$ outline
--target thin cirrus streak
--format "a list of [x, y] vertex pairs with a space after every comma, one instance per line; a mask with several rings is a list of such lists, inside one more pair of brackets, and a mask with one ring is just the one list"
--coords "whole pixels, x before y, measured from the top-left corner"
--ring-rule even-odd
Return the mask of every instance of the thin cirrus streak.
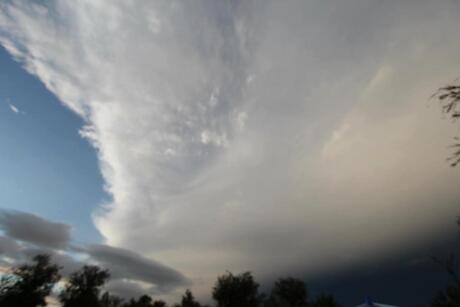
[[131, 249], [166, 261], [206, 288], [216, 274], [225, 270], [251, 269], [261, 276], [283, 273], [316, 272], [397, 251], [404, 246], [418, 244], [420, 231], [428, 229], [427, 238], [442, 234], [440, 223], [453, 214], [452, 200], [459, 196], [454, 184], [459, 176], [444, 166], [442, 160], [452, 127], [423, 105], [431, 89], [456, 74], [449, 61], [460, 47], [456, 42], [440, 43], [439, 31], [454, 34], [459, 22], [455, 16], [459, 6], [446, 2], [439, 6], [426, 1], [415, 8], [406, 3], [347, 1], [303, 2], [285, 1], [199, 1], [192, 4], [184, 1], [95, 1], [31, 3], [17, 0], [1, 3], [0, 8], [0, 40], [3, 46], [68, 107], [86, 120], [81, 132], [96, 148], [107, 189], [113, 199], [95, 211], [94, 222], [108, 244]]

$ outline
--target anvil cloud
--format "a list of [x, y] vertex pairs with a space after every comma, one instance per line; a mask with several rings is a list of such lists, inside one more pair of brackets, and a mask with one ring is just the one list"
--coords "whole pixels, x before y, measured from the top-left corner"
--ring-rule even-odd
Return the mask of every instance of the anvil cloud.
[[456, 131], [451, 123], [441, 120], [437, 108], [428, 108], [428, 98], [434, 89], [455, 78], [459, 72], [451, 63], [457, 60], [460, 44], [447, 38], [458, 35], [460, 5], [453, 1], [381, 1], [120, 1], [111, 0], [49, 1], [13, 0], [0, 3], [0, 43], [68, 107], [86, 121], [80, 132], [96, 149], [107, 190], [113, 199], [94, 211], [94, 222], [109, 245], [136, 251], [172, 266], [191, 278], [196, 292], [207, 291], [216, 274], [225, 271], [250, 269], [263, 279], [279, 274], [318, 273], [397, 252], [401, 248], [413, 247], [448, 231], [442, 223], [456, 213], [458, 172], [452, 171], [442, 159], [449, 154], [446, 148]]

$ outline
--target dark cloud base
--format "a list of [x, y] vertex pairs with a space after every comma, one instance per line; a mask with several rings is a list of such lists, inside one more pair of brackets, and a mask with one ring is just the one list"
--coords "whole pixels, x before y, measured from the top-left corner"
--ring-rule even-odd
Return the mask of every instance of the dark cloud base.
[[[439, 290], [443, 289], [451, 282], [446, 272], [430, 258], [434, 256], [445, 260], [451, 252], [458, 250], [459, 241], [454, 235], [442, 239], [436, 244], [431, 243], [409, 253], [402, 254], [383, 261], [363, 266], [355, 266], [329, 276], [312, 279], [305, 278], [310, 281], [312, 294], [318, 294], [326, 291], [331, 293], [345, 306], [354, 306], [363, 301], [367, 295], [378, 302], [392, 304], [397, 306], [416, 307], [429, 307], [432, 299]], [[419, 255], [418, 259], [413, 257]]]

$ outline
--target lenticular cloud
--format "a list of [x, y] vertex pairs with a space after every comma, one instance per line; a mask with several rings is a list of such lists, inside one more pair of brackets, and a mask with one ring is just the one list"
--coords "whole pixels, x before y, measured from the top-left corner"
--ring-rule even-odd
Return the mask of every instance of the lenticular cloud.
[[[371, 255], [379, 257], [416, 238], [422, 229], [433, 229], [433, 237], [440, 232], [439, 222], [454, 212], [450, 201], [458, 196], [455, 185], [458, 176], [443, 169], [444, 141], [435, 136], [450, 135], [449, 126], [417, 102], [430, 94], [423, 85], [435, 85], [454, 73], [443, 47], [460, 51], [460, 45], [439, 45], [437, 28], [453, 34], [459, 23], [454, 7], [423, 4], [415, 9], [401, 3], [358, 5], [361, 1], [326, 1], [321, 3], [278, 1], [139, 1], [91, 0], [72, 2], [15, 0], [0, 3], [0, 43], [68, 107], [86, 120], [80, 134], [90, 141], [97, 151], [107, 190], [113, 199], [95, 211], [94, 221], [108, 244], [150, 255], [184, 272], [205, 289], [218, 272], [249, 269], [263, 275], [321, 270], [346, 265]], [[410, 213], [420, 206], [431, 215]], [[366, 230], [371, 224], [374, 236]]]

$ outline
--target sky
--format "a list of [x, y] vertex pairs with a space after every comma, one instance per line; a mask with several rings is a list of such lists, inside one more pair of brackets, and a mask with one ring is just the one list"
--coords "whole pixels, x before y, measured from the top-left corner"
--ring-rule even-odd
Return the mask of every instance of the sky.
[[[18, 261], [37, 250], [46, 250], [73, 269], [85, 261], [107, 266], [115, 273], [109, 288], [126, 296], [143, 291], [173, 299], [187, 287], [206, 301], [216, 276], [228, 270], [238, 273], [249, 269], [264, 286], [278, 276], [291, 275], [307, 280], [318, 291], [333, 291], [348, 305], [373, 293], [392, 305], [423, 306], [444, 278], [425, 258], [434, 253], [445, 253], [455, 246], [460, 172], [445, 161], [459, 126], [442, 117], [438, 106], [428, 98], [435, 90], [460, 76], [456, 64], [460, 43], [455, 39], [459, 25], [459, 1], [374, 1], [362, 0], [290, 1], [260, 0], [238, 1], [130, 1], [102, 0], [58, 1], [2, 0], [0, 4], [0, 139], [1, 145], [0, 165], [1, 249], [6, 264]], [[407, 289], [396, 287], [396, 280], [406, 280]], [[423, 286], [418, 276], [430, 276]]]
[[89, 144], [79, 136], [78, 130], [84, 122], [63, 106], [43, 85], [40, 81], [29, 74], [7, 53], [5, 48], [0, 48], [0, 135], [2, 146], [2, 154], [0, 158], [0, 166], [2, 173], [0, 180], [0, 201], [2, 208], [26, 211], [53, 219], [80, 224], [75, 234], [78, 240], [93, 242], [100, 241], [101, 237], [89, 218], [94, 205], [99, 203], [108, 197], [103, 191], [103, 181], [98, 169], [97, 157]]

